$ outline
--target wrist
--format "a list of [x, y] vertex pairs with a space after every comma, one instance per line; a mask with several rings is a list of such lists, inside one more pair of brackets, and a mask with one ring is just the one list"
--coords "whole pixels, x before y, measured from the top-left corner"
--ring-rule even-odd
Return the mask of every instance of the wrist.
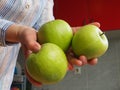
[[12, 24], [14, 25], [9, 26], [7, 30], [6, 31], [5, 40], [8, 42], [15, 43], [19, 42], [18, 34], [19, 26], [16, 24]]

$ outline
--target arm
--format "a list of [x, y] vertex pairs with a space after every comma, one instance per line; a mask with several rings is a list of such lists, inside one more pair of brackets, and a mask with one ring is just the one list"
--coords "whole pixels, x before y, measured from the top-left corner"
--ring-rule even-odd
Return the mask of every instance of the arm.
[[5, 39], [6, 37], [5, 41], [12, 43], [16, 43], [20, 42], [22, 46], [26, 57], [27, 57], [30, 51], [35, 52], [39, 51], [40, 47], [40, 45], [37, 41], [37, 35], [35, 34], [37, 34], [36, 30], [30, 27], [22, 25], [14, 24], [11, 25], [11, 27], [10, 25], [6, 31]]
[[0, 41], [1, 45], [0, 43], [1, 46], [5, 46], [9, 43], [11, 43], [11, 44], [20, 42], [21, 43], [23, 47], [25, 47], [29, 50], [34, 51], [32, 52], [37, 52], [39, 50], [40, 46], [36, 41], [37, 41], [36, 32], [36, 30], [32, 28], [22, 25], [19, 25], [9, 21], [2, 19], [0, 19]]
[[[39, 51], [40, 47], [40, 45], [41, 44], [37, 43], [37, 39], [36, 34], [37, 33], [36, 30], [30, 27], [25, 26], [23, 25], [19, 25], [9, 21], [2, 19], [0, 19], [0, 45], [3, 46], [7, 46], [9, 42], [11, 45], [17, 43], [21, 43], [22, 46], [24, 51], [25, 56], [27, 59], [27, 56], [32, 52], [30, 51], [35, 52]], [[34, 80], [30, 79], [31, 82], [32, 80], [32, 82], [34, 81], [35, 86], [36, 85]], [[28, 76], [27, 74], [28, 78], [30, 78], [29, 76]], [[40, 85], [40, 83], [37, 84]]]

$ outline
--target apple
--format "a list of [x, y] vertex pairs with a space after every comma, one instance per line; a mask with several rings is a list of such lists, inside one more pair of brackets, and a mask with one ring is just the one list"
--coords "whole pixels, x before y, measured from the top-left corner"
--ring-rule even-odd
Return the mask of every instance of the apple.
[[76, 56], [84, 55], [89, 59], [97, 58], [101, 56], [107, 51], [108, 47], [108, 40], [104, 32], [101, 31], [99, 27], [98, 29], [98, 27], [94, 25], [89, 24], [84, 26], [83, 26], [80, 28], [78, 30], [73, 37], [72, 42], [72, 46], [73, 52], [74, 52]]
[[26, 70], [30, 77], [34, 80], [38, 82], [41, 82], [43, 84], [53, 84], [61, 81], [65, 76], [68, 68], [68, 64], [66, 56], [64, 52], [60, 47], [55, 44], [51, 43], [44, 43], [46, 44], [42, 44], [40, 51], [38, 53], [34, 53], [30, 54], [31, 55], [27, 58], [26, 63]]
[[71, 43], [72, 37], [73, 37], [73, 33], [71, 28], [69, 24], [65, 21], [60, 19], [55, 19], [57, 20], [53, 20], [46, 23], [42, 25], [40, 29], [38, 31], [38, 41], [40, 44], [47, 43], [53, 43], [57, 45], [63, 49], [63, 51], [67, 51]]

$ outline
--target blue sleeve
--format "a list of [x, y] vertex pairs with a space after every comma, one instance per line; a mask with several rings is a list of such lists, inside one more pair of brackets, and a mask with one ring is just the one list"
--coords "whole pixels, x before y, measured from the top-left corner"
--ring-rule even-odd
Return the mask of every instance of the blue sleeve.
[[13, 22], [7, 20], [1, 19], [0, 20], [0, 46], [6, 46], [5, 36], [5, 32], [8, 28], [9, 26], [13, 24]]

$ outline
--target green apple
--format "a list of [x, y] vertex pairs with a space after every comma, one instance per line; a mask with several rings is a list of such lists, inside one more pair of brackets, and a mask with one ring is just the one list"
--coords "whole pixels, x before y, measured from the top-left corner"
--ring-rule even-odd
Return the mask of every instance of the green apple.
[[42, 45], [40, 51], [37, 53], [32, 53], [28, 58], [26, 62], [26, 69], [29, 75], [35, 80], [42, 83], [43, 84], [53, 84], [58, 82], [62, 80], [66, 74], [68, 66], [68, 64], [66, 56], [64, 52], [60, 47], [55, 44], [51, 43], [46, 43]]
[[60, 19], [55, 19], [57, 20], [53, 20], [46, 23], [42, 25], [40, 29], [38, 31], [38, 42], [42, 44], [45, 43], [50, 43], [48, 42], [53, 43], [59, 46], [60, 47], [65, 51], [67, 51], [71, 43], [72, 37], [73, 37], [73, 33], [71, 28], [69, 24], [65, 21]]
[[77, 55], [75, 56], [85, 55], [88, 59], [97, 58], [101, 56], [107, 51], [108, 47], [108, 40], [106, 36], [97, 26], [93, 25], [84, 25], [86, 26], [82, 26], [81, 29], [80, 27], [73, 37], [72, 42], [72, 46], [73, 52]]

